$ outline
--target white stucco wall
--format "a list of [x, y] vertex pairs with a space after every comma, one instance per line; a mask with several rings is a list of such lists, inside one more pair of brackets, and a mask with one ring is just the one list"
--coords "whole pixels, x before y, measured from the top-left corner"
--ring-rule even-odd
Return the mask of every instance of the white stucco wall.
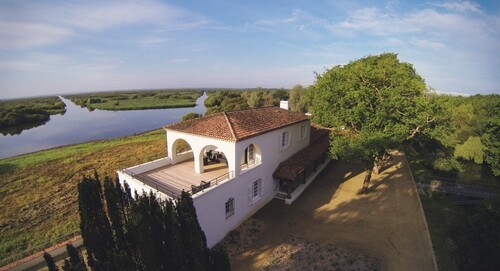
[[[216, 245], [227, 234], [249, 218], [261, 208], [274, 198], [277, 181], [273, 179], [272, 175], [280, 163], [288, 158], [309, 144], [309, 121], [305, 121], [287, 127], [275, 130], [265, 134], [235, 143], [237, 161], [240, 162], [245, 150], [249, 144], [256, 144], [260, 150], [261, 160], [262, 163], [258, 166], [242, 171], [238, 166], [235, 171], [235, 178], [219, 185], [215, 188], [200, 194], [194, 194], [193, 201], [196, 208], [199, 222], [207, 238], [207, 243], [209, 247]], [[259, 179], [262, 179], [262, 193], [259, 200], [254, 203], [250, 203], [249, 196], [249, 190], [253, 182]], [[225, 208], [225, 204], [229, 198], [234, 198], [235, 207], [235, 211], [234, 215], [226, 219]], [[281, 150], [281, 134], [286, 131], [290, 132], [290, 143], [287, 149]], [[300, 126], [306, 126], [305, 138], [300, 139]]]

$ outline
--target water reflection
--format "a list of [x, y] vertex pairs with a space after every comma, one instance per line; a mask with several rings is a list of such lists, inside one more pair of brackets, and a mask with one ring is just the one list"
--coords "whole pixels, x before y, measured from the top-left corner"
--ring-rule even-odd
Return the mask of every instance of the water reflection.
[[49, 121], [47, 120], [48, 121], [43, 121], [30, 123], [13, 126], [0, 129], [0, 133], [5, 136], [10, 135], [19, 135], [25, 130], [29, 130], [43, 125], [47, 123]]
[[207, 96], [205, 92], [196, 102], [197, 106], [189, 108], [156, 109], [150, 110], [116, 111], [109, 111], [95, 110], [90, 112], [85, 108], [81, 108], [70, 101], [61, 97], [62, 101], [66, 104], [66, 113], [63, 115], [53, 115], [49, 121], [44, 125], [20, 132], [7, 133], [0, 136], [0, 159], [21, 154], [50, 148], [64, 145], [84, 142], [93, 140], [110, 138], [140, 133], [150, 130], [157, 129], [167, 124], [178, 122], [182, 116], [190, 112], [204, 114], [206, 110], [204, 102]]

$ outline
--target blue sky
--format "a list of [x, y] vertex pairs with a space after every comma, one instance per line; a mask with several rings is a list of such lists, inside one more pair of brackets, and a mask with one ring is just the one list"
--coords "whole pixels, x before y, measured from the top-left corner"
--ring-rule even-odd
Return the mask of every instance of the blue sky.
[[400, 60], [412, 63], [428, 85], [440, 92], [452, 92], [466, 94], [483, 93], [500, 93], [500, 1], [314, 1], [310, 0], [292, 1], [222, 1], [216, 0], [194, 1], [187, 0], [163, 1], [0, 1], [0, 98], [118, 89], [224, 87], [291, 87], [296, 84], [307, 86], [315, 82], [314, 72], [323, 72], [326, 68], [347, 63], [367, 55], [394, 52], [398, 53]]

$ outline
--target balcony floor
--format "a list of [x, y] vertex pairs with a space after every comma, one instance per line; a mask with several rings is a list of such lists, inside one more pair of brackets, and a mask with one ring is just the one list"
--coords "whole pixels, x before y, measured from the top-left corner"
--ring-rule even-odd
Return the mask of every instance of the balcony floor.
[[189, 191], [191, 190], [191, 185], [199, 186], [201, 181], [207, 182], [228, 172], [228, 166], [223, 163], [217, 163], [206, 165], [204, 167], [204, 173], [198, 174], [194, 172], [194, 160], [193, 159], [173, 165], [169, 165], [139, 174], [138, 177], [152, 187], [169, 194], [180, 195], [182, 190]]

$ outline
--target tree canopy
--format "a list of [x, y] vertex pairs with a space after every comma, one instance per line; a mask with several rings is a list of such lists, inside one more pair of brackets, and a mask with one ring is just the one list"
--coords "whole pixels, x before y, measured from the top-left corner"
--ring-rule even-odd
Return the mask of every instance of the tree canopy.
[[295, 112], [299, 112], [306, 113], [308, 109], [308, 100], [309, 98], [307, 94], [307, 89], [302, 86], [302, 85], [298, 84], [291, 88], [291, 90], [289, 96], [290, 110]]
[[332, 133], [330, 152], [333, 158], [347, 159], [358, 158], [364, 163], [367, 173], [362, 191], [366, 194], [371, 176], [371, 171], [377, 158], [388, 150], [394, 148], [425, 130], [436, 121], [431, 103], [426, 96], [426, 86], [423, 78], [418, 75], [411, 64], [398, 61], [397, 54], [389, 53], [365, 57], [342, 66], [336, 66], [326, 71], [322, 74], [317, 74], [316, 82], [308, 89], [311, 93], [312, 101], [310, 108], [314, 121], [324, 126], [333, 128], [338, 132]]

